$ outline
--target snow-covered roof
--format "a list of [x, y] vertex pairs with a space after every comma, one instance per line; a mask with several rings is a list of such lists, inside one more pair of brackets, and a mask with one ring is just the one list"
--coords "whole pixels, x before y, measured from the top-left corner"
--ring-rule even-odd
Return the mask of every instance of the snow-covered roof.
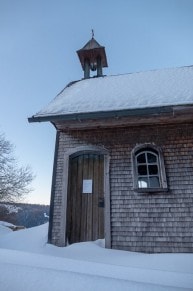
[[178, 68], [155, 70], [128, 74], [85, 79], [73, 83], [64, 88], [64, 90], [60, 93], [42, 110], [33, 117], [34, 118], [68, 115], [88, 113], [105, 112], [147, 108], [180, 105], [193, 105], [193, 66], [187, 66]]

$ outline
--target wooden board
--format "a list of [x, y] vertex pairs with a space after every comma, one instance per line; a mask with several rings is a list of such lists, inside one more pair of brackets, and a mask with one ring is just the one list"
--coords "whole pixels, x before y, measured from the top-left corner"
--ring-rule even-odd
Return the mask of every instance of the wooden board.
[[[95, 240], [100, 238], [104, 238], [104, 159], [103, 155], [92, 153], [86, 153], [70, 158], [69, 165], [68, 197], [67, 206], [67, 239], [70, 244], [75, 242], [90, 241]], [[84, 189], [82, 188], [84, 183]], [[84, 192], [88, 191], [88, 193]]]

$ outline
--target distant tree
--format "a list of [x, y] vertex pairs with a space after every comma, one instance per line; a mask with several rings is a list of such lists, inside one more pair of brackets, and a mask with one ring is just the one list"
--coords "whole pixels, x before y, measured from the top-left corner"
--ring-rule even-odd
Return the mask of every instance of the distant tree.
[[6, 140], [4, 134], [0, 134], [0, 202], [15, 202], [21, 200], [25, 195], [29, 193], [32, 189], [29, 188], [29, 184], [33, 181], [33, 175], [31, 170], [29, 166], [23, 167], [18, 166], [17, 161], [13, 154], [13, 146], [10, 141]]
[[9, 209], [6, 206], [6, 204], [0, 203], [0, 221], [4, 221], [14, 224], [18, 225], [17, 224], [17, 218], [16, 214], [18, 213], [12, 212], [10, 213]]

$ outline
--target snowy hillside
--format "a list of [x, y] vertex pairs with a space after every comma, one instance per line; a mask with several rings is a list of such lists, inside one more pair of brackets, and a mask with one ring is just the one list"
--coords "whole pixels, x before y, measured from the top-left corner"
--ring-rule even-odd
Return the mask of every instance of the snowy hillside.
[[28, 228], [40, 225], [46, 223], [48, 220], [49, 210], [49, 206], [47, 205], [30, 204], [26, 203], [0, 203], [0, 220], [2, 220], [7, 221], [16, 225], [23, 226], [27, 228]]
[[47, 224], [32, 228], [13, 232], [7, 229], [7, 227], [1, 224], [0, 229], [0, 290], [5, 291], [28, 291], [37, 290], [56, 291], [65, 290], [104, 291], [149, 290], [193, 290], [193, 254], [152, 254], [152, 255], [104, 249], [103, 245], [105, 243], [101, 240], [94, 242], [90, 242], [74, 244], [65, 248], [60, 248], [46, 244], [47, 238]]

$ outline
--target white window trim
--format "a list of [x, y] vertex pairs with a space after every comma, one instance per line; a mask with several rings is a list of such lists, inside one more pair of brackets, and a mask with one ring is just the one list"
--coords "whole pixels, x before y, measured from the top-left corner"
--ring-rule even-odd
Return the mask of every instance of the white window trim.
[[[131, 154], [132, 156], [133, 179], [133, 188], [135, 192], [144, 193], [160, 192], [167, 191], [168, 189], [167, 183], [166, 176], [164, 161], [162, 152], [160, 148], [152, 144], [146, 143], [147, 144], [138, 145], [134, 148]], [[156, 152], [158, 159], [158, 167], [160, 182], [160, 187], [154, 188], [148, 187], [150, 188], [140, 188], [138, 185], [138, 175], [136, 159], [136, 153], [146, 151], [151, 151], [151, 149], [153, 153]]]

